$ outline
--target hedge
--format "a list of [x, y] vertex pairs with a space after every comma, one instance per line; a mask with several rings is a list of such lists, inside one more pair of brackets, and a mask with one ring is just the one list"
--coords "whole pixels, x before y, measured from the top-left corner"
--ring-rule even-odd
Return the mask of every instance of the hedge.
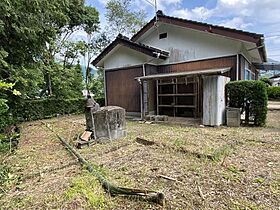
[[275, 99], [280, 100], [280, 86], [276, 87], [278, 86], [269, 86], [267, 89], [268, 98], [271, 99]]
[[[14, 104], [9, 105], [11, 109], [11, 111], [16, 118], [21, 121], [26, 121], [42, 119], [54, 117], [58, 115], [83, 113], [85, 109], [85, 99], [83, 98], [80, 98], [76, 99], [51, 99], [29, 100], [22, 100]], [[104, 99], [100, 98], [99, 100], [99, 98], [95, 100], [102, 106], [104, 105]]]
[[267, 102], [268, 100], [266, 86], [263, 82], [259, 81], [251, 80], [249, 81], [237, 81], [229, 82], [226, 86], [227, 93], [229, 100], [227, 105], [231, 107], [242, 108], [242, 112], [246, 111], [245, 112], [245, 123], [249, 125], [249, 117], [253, 117], [255, 125], [259, 126], [263, 126], [265, 123], [267, 112]]

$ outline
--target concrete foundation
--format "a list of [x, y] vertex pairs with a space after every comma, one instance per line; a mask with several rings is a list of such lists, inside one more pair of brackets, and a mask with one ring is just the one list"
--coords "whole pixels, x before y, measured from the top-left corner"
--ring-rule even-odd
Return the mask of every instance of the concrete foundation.
[[164, 115], [146, 115], [145, 118], [145, 120], [150, 121], [156, 121], [154, 122], [163, 121], [168, 121], [168, 116]]
[[227, 107], [227, 113], [226, 111], [227, 117], [227, 126], [232, 127], [239, 127], [241, 122], [240, 115], [241, 117], [241, 112], [240, 108], [237, 108]]

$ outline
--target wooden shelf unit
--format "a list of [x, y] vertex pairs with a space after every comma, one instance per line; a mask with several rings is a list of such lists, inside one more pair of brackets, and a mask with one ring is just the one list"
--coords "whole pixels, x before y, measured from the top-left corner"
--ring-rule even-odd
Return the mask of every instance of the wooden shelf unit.
[[199, 81], [197, 77], [193, 77], [185, 78], [179, 77], [181, 78], [174, 78], [160, 79], [156, 81], [156, 85], [157, 91], [156, 90], [157, 106], [157, 113], [171, 116], [186, 117], [192, 117], [196, 118], [198, 115], [198, 109]]

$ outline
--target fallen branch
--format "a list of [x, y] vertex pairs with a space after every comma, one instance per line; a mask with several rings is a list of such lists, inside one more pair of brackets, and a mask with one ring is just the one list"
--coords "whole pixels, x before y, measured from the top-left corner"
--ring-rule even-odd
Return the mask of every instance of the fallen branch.
[[198, 186], [199, 195], [200, 195], [203, 200], [205, 200], [205, 196], [202, 191], [200, 186]]
[[147, 145], [155, 145], [159, 146], [159, 143], [158, 143], [154, 141], [147, 140], [142, 138], [137, 137], [135, 141], [140, 144]]
[[67, 141], [57, 134], [54, 131], [50, 126], [49, 124], [45, 124], [47, 128], [51, 131], [55, 133], [56, 136], [60, 141], [72, 155], [76, 157], [83, 166], [86, 166], [86, 169], [96, 177], [101, 184], [104, 189], [111, 195], [113, 196], [117, 195], [126, 196], [134, 196], [143, 200], [158, 203], [156, 204], [164, 205], [165, 198], [163, 193], [147, 190], [135, 189], [119, 187], [112, 184], [108, 181], [106, 180], [104, 176], [102, 176], [100, 172], [97, 170], [76, 151], [73, 147], [69, 145]]
[[182, 184], [184, 183], [180, 181], [171, 177], [170, 177], [163, 175], [159, 175], [159, 177], [169, 180], [177, 182]]

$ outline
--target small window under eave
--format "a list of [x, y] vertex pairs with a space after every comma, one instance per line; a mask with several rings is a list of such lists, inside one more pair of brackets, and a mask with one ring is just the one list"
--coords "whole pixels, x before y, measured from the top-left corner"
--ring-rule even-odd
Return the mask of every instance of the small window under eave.
[[167, 38], [167, 33], [163, 33], [159, 34], [159, 39], [162, 39]]

